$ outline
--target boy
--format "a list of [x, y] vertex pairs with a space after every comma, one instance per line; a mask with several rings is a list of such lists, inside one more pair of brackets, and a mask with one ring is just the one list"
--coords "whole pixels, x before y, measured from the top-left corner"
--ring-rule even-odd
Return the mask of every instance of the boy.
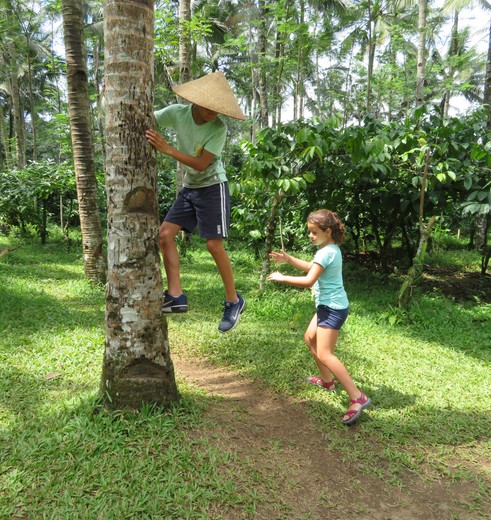
[[192, 105], [174, 104], [156, 112], [155, 116], [159, 126], [175, 128], [176, 134], [176, 148], [169, 145], [161, 134], [152, 129], [146, 131], [145, 137], [154, 148], [181, 163], [185, 171], [183, 187], [160, 228], [159, 242], [164, 262], [168, 286], [164, 296], [163, 313], [188, 312], [187, 296], [182, 291], [180, 276], [180, 263], [175, 238], [182, 229], [192, 232], [197, 225], [200, 236], [207, 240], [207, 248], [214, 259], [222, 279], [225, 291], [224, 313], [218, 328], [220, 332], [228, 332], [237, 325], [246, 305], [245, 300], [236, 291], [231, 263], [222, 241], [227, 238], [230, 221], [230, 198], [225, 170], [220, 157], [226, 140], [227, 126], [218, 116], [220, 114], [242, 120], [246, 119], [224, 75], [218, 71], [201, 78], [173, 87], [174, 92]]

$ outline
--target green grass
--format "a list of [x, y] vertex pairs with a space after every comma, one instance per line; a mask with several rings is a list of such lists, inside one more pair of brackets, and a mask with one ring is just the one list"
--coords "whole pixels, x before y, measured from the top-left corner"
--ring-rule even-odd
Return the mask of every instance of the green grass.
[[[394, 277], [387, 279], [349, 263], [345, 267], [346, 286], [351, 302], [351, 314], [341, 334], [337, 352], [358, 384], [372, 398], [373, 406], [356, 427], [348, 430], [338, 421], [348, 403], [345, 392], [324, 393], [304, 384], [303, 378], [314, 371], [314, 365], [303, 341], [303, 333], [313, 313], [313, 303], [309, 291], [270, 284], [263, 295], [257, 292], [258, 265], [243, 253], [235, 255], [235, 270], [239, 288], [247, 298], [248, 308], [232, 339], [214, 333], [219, 316], [220, 282], [206, 253], [194, 252], [192, 262], [183, 264], [184, 280], [194, 311], [186, 317], [186, 335], [180, 335], [180, 320], [170, 320], [170, 334], [182, 348], [269, 384], [276, 390], [304, 400], [329, 437], [329, 444], [345, 451], [347, 457], [361, 464], [367, 470], [399, 484], [407, 471], [424, 472], [428, 479], [436, 479], [450, 472], [456, 456], [462, 465], [456, 474], [476, 482], [476, 489], [489, 488], [489, 475], [484, 472], [480, 463], [489, 457], [491, 422], [491, 305], [457, 304], [440, 296], [418, 294], [408, 317], [393, 307], [401, 279]], [[479, 257], [475, 252], [471, 262], [468, 252], [464, 250], [461, 269], [479, 269]], [[199, 284], [198, 263], [203, 277], [209, 272], [209, 282]]]
[[[204, 425], [202, 411], [213, 398], [179, 381], [181, 403], [167, 414], [148, 406], [138, 412], [122, 414], [98, 410], [98, 389], [104, 344], [104, 289], [92, 286], [84, 279], [80, 251], [53, 244], [43, 247], [16, 243], [10, 253], [0, 259], [0, 510], [0, 518], [73, 519], [176, 518], [220, 518], [216, 512], [238, 507], [252, 515], [269, 482], [259, 480], [252, 466], [215, 447], [212, 441], [199, 434]], [[274, 389], [304, 401], [329, 442], [362, 469], [396, 485], [405, 485], [407, 475], [415, 473], [424, 478], [471, 481], [476, 487], [472, 507], [478, 508], [491, 491], [489, 471], [483, 469], [489, 459], [491, 420], [491, 305], [458, 304], [437, 295], [418, 294], [408, 317], [393, 308], [400, 278], [387, 279], [347, 263], [345, 275], [352, 311], [340, 338], [337, 352], [361, 388], [373, 399], [373, 406], [352, 429], [338, 422], [347, 405], [347, 395], [339, 390], [333, 394], [317, 391], [302, 381], [315, 367], [301, 338], [314, 309], [309, 291], [270, 284], [264, 294], [257, 292], [259, 265], [246, 251], [231, 252], [238, 286], [249, 306], [238, 328], [226, 336], [217, 332], [223, 296], [219, 277], [210, 256], [200, 246], [182, 260], [183, 281], [192, 308], [188, 315], [169, 318], [170, 349], [198, 355], [269, 384]], [[460, 257], [467, 268], [478, 269], [479, 257]], [[12, 243], [0, 236], [0, 250]]]

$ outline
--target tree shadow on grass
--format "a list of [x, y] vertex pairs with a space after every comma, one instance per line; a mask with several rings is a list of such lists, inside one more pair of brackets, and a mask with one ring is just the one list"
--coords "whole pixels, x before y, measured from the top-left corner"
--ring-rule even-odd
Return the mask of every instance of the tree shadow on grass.
[[4, 286], [0, 286], [0, 334], [4, 331], [12, 331], [18, 336], [31, 336], [40, 331], [47, 330], [64, 330], [85, 327], [90, 328], [103, 326], [103, 314], [99, 309], [94, 309], [94, 305], [89, 302], [81, 302], [81, 298], [65, 299], [57, 299], [41, 291], [34, 291], [30, 289], [14, 291]]

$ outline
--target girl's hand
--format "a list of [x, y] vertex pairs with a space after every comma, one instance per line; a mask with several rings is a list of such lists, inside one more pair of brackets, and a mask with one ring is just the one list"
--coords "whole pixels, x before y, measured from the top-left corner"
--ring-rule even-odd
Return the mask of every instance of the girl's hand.
[[282, 273], [278, 272], [274, 272], [270, 274], [267, 279], [269, 281], [274, 281], [279, 282], [283, 281], [285, 276]]
[[272, 252], [268, 255], [278, 264], [285, 263], [289, 262], [288, 261], [289, 256], [286, 254], [284, 250], [281, 250], [281, 252]]
[[145, 136], [148, 142], [158, 151], [162, 153], [166, 154], [170, 146], [161, 134], [156, 131], [152, 129], [148, 129], [145, 133]]

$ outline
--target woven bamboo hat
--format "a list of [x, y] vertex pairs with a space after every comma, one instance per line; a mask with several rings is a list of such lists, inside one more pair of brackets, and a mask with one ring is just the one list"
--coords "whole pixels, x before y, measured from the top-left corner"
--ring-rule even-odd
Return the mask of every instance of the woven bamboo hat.
[[242, 120], [246, 119], [230, 86], [223, 73], [219, 72], [214, 72], [195, 80], [190, 81], [171, 88], [177, 95], [190, 102], [229, 117]]

